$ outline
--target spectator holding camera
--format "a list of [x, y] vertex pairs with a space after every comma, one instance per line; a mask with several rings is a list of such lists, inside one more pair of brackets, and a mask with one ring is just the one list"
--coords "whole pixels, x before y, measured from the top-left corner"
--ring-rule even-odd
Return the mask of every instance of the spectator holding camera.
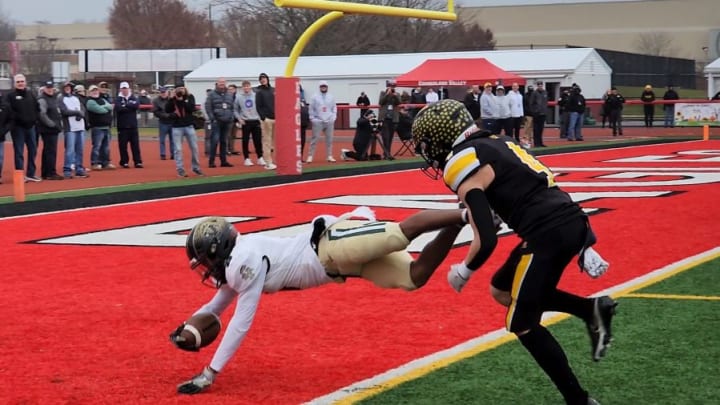
[[392, 161], [392, 157], [389, 153], [391, 146], [397, 123], [399, 122], [399, 111], [400, 99], [395, 91], [396, 85], [395, 81], [388, 80], [386, 83], [386, 89], [380, 93], [379, 100], [379, 120], [382, 126], [382, 138], [384, 146], [384, 158]]
[[182, 141], [185, 137], [191, 152], [191, 166], [192, 170], [196, 175], [200, 176], [204, 175], [200, 168], [197, 140], [194, 126], [196, 105], [194, 96], [187, 91], [182, 83], [176, 84], [174, 94], [169, 98], [165, 105], [165, 110], [172, 122], [172, 137], [174, 144], [173, 150], [177, 173], [179, 177], [189, 177], [184, 169], [183, 158]]
[[337, 160], [333, 157], [332, 148], [334, 126], [337, 114], [337, 109], [336, 102], [333, 95], [328, 92], [328, 83], [325, 81], [320, 81], [319, 86], [319, 92], [314, 94], [311, 99], [309, 105], [309, 115], [312, 125], [312, 136], [310, 142], [310, 148], [306, 163], [312, 163], [317, 143], [321, 133], [324, 132], [325, 138], [327, 157], [327, 162], [334, 162]]
[[372, 110], [368, 110], [365, 115], [360, 117], [356, 123], [356, 129], [353, 141], [353, 150], [341, 149], [341, 159], [344, 160], [353, 159], [359, 161], [365, 161], [369, 159], [368, 150], [373, 137], [377, 137], [381, 132], [380, 124]]

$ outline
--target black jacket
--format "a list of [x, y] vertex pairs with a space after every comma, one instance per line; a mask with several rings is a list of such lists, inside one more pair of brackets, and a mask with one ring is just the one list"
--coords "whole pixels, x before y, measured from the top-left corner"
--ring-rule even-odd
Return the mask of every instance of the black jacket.
[[172, 124], [173, 120], [170, 116], [165, 110], [166, 105], [170, 97], [164, 98], [158, 96], [152, 100], [152, 104], [153, 108], [152, 110], [153, 114], [157, 117], [160, 123], [165, 124]]
[[54, 135], [59, 134], [62, 130], [62, 118], [59, 107], [59, 99], [55, 96], [50, 96], [44, 93], [38, 98], [39, 112], [37, 126], [38, 133]]
[[39, 107], [37, 102], [37, 98], [32, 90], [24, 89], [23, 90], [13, 89], [6, 95], [5, 100], [10, 112], [10, 120], [11, 126], [18, 126], [24, 128], [31, 128], [35, 126], [39, 116]]
[[4, 100], [0, 100], [0, 143], [5, 141], [6, 135], [10, 128], [10, 111], [8, 107], [5, 103]]
[[570, 95], [567, 102], [566, 109], [569, 112], [584, 113], [586, 108], [586, 101], [583, 95], [578, 91], [573, 91]]
[[116, 125], [118, 129], [137, 129], [138, 127], [137, 112], [140, 105], [137, 98], [133, 95], [129, 95], [127, 98], [119, 96], [115, 99], [115, 104], [114, 106], [116, 118]]
[[[472, 92], [470, 92], [465, 95], [464, 102], [463, 102], [473, 118], [474, 121], [480, 118], [480, 105], [479, 101], [480, 97], [480, 94], [476, 94]], [[477, 100], [476, 98], [477, 95]]]
[[195, 99], [193, 95], [189, 94], [179, 99], [176, 97], [170, 97], [165, 105], [165, 112], [169, 114], [169, 118], [172, 119], [172, 126], [177, 128], [191, 126], [194, 124], [194, 116], [193, 114], [196, 109]]
[[263, 121], [267, 118], [275, 120], [275, 89], [269, 84], [265, 86], [258, 86], [256, 89], [256, 108], [261, 120]]

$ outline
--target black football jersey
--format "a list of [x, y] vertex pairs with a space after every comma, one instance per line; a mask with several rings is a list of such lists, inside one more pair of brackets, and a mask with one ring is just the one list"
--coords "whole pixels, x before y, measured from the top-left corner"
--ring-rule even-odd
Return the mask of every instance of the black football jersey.
[[493, 209], [518, 235], [527, 240], [557, 226], [574, 219], [579, 215], [584, 215], [579, 205], [573, 201], [569, 195], [557, 187], [553, 173], [533, 156], [510, 137], [493, 135], [471, 138], [456, 146], [448, 157], [447, 163], [443, 171], [443, 177], [446, 185], [455, 193], [459, 186], [482, 166], [489, 164], [495, 172], [495, 179], [485, 191], [488, 201]]

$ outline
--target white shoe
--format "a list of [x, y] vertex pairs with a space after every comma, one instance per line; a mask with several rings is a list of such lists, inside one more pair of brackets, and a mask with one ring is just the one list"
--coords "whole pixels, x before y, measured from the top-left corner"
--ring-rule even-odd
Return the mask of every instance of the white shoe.
[[102, 168], [103, 168], [101, 164], [95, 164], [97, 165], [93, 165], [92, 168], [94, 170], [102, 170]]
[[264, 159], [265, 158], [260, 157], [257, 161], [257, 165], [262, 166], [266, 166], [267, 164]]
[[112, 170], [116, 169], [116, 166], [114, 165], [115, 164], [109, 163], [103, 168], [107, 170]]
[[341, 149], [341, 153], [340, 158], [341, 156], [341, 160], [345, 161], [348, 160], [347, 153], [348, 151], [349, 153], [349, 149]]
[[336, 162], [336, 160], [333, 156], [329, 156], [327, 159], [328, 162]]
[[277, 168], [277, 166], [275, 164], [271, 163], [268, 164], [264, 166], [266, 167], [263, 167], [267, 170], [273, 170]]
[[252, 166], [254, 165], [252, 161], [248, 158], [244, 160], [244, 166]]
[[312, 163], [313, 161], [313, 156], [308, 156], [308, 157], [305, 162], [308, 163]]

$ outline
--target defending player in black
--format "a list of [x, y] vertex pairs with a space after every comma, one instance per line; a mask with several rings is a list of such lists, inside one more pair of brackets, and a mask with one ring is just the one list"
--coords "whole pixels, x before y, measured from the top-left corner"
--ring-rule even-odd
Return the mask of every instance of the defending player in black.
[[617, 304], [609, 297], [585, 298], [557, 289], [557, 285], [565, 268], [577, 254], [580, 268], [595, 278], [607, 271], [608, 265], [591, 246], [596, 241], [588, 219], [578, 204], [555, 184], [553, 173], [510, 137], [494, 135], [479, 129], [462, 103], [452, 100], [444, 100], [419, 111], [413, 126], [414, 141], [428, 165], [424, 170], [431, 178], [443, 178], [446, 184], [468, 208], [468, 218], [475, 235], [464, 262], [451, 266], [447, 281], [459, 293], [474, 272], [490, 257], [497, 243], [496, 231], [493, 222], [493, 211], [513, 229], [522, 239], [505, 263], [494, 275], [491, 282], [491, 292], [496, 301], [507, 307], [506, 328], [517, 335], [522, 344], [554, 383], [568, 404], [597, 404], [579, 384], [561, 346], [540, 322], [543, 311], [557, 311], [575, 315], [586, 322], [591, 339], [593, 361], [602, 358], [611, 340], [611, 320]]

